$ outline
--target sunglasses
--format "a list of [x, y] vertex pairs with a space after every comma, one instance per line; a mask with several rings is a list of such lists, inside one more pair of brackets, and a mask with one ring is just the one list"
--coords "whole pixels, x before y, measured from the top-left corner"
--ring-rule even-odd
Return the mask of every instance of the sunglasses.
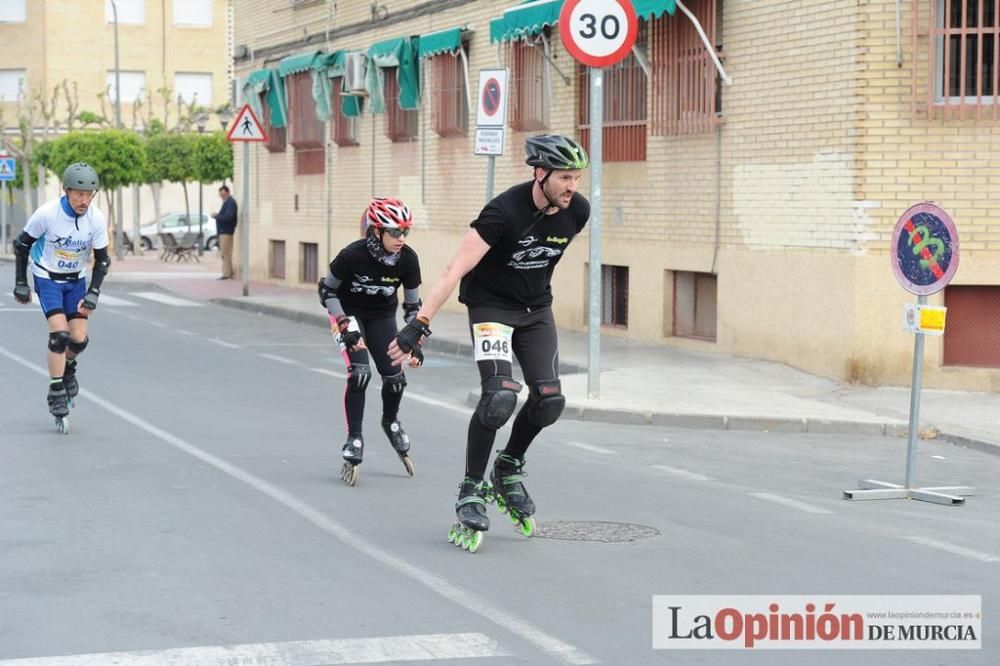
[[386, 228], [382, 230], [393, 238], [397, 239], [399, 238], [408, 236], [410, 232], [410, 228], [402, 229], [390, 228]]

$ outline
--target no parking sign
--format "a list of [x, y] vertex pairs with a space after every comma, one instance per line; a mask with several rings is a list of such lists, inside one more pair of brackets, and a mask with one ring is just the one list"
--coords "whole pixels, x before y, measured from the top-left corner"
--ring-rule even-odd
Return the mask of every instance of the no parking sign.
[[959, 242], [956, 227], [948, 213], [934, 203], [924, 202], [911, 206], [899, 219], [893, 233], [891, 244], [892, 270], [898, 282], [908, 291], [919, 296], [926, 296], [942, 290], [950, 282], [958, 268], [959, 258]]

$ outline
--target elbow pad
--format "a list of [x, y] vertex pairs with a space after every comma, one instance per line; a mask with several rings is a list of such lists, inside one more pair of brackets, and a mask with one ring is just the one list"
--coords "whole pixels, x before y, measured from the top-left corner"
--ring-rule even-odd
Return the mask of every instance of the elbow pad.
[[22, 231], [13, 241], [13, 247], [15, 255], [20, 256], [28, 257], [31, 249], [36, 239], [32, 237], [26, 232]]
[[326, 301], [332, 298], [338, 298], [337, 290], [327, 285], [324, 278], [318, 282], [318, 293], [320, 302], [323, 307], [327, 307]]
[[404, 314], [403, 317], [405, 323], [409, 324], [416, 316], [422, 305], [422, 300], [419, 300], [415, 303], [410, 303], [404, 302], [402, 306]]

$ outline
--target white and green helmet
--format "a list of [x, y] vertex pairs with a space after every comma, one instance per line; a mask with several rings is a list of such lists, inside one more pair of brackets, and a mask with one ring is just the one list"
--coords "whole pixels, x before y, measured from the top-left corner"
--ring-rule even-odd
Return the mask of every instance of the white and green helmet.
[[99, 178], [96, 171], [88, 164], [84, 162], [78, 162], [70, 165], [64, 172], [63, 177], [63, 188], [86, 191], [95, 191], [99, 189]]

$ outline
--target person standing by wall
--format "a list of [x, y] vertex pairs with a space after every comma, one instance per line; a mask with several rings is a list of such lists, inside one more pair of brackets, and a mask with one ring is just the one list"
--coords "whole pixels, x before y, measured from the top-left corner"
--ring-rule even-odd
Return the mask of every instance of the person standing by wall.
[[228, 186], [224, 185], [218, 189], [223, 203], [219, 212], [211, 215], [216, 221], [216, 230], [222, 262], [222, 274], [219, 279], [225, 280], [234, 278], [232, 256], [234, 243], [233, 238], [237, 223], [237, 205], [230, 192]]

